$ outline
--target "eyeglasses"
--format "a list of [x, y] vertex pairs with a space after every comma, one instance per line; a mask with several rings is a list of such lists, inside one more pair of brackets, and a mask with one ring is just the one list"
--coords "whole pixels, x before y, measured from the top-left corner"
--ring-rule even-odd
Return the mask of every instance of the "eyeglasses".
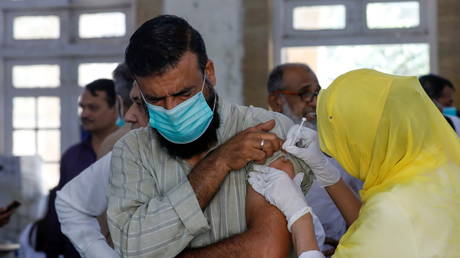
[[302, 101], [309, 102], [313, 101], [315, 97], [317, 97], [319, 93], [320, 89], [315, 90], [317, 91], [311, 92], [310, 92], [302, 90], [298, 92], [285, 90], [276, 90], [275, 93], [279, 93], [281, 94], [294, 96], [298, 96], [300, 97]]

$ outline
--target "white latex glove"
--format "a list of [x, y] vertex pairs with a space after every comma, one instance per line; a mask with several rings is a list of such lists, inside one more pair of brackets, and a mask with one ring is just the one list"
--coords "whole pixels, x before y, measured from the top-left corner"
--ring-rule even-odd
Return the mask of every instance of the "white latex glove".
[[282, 147], [286, 151], [303, 160], [309, 165], [316, 177], [320, 186], [324, 187], [332, 185], [338, 182], [341, 177], [339, 171], [320, 150], [318, 140], [317, 134], [314, 130], [298, 125], [294, 125], [288, 130], [287, 138]]
[[252, 185], [253, 189], [262, 195], [273, 205], [283, 212], [288, 222], [288, 230], [291, 231], [291, 227], [295, 221], [305, 214], [312, 211], [307, 203], [300, 187], [304, 174], [303, 173], [299, 173], [292, 179], [284, 172], [280, 170], [266, 166], [254, 165], [254, 172], [249, 173], [249, 177], [248, 182]]
[[316, 250], [312, 250], [304, 252], [298, 257], [301, 258], [325, 258], [325, 257], [320, 251]]

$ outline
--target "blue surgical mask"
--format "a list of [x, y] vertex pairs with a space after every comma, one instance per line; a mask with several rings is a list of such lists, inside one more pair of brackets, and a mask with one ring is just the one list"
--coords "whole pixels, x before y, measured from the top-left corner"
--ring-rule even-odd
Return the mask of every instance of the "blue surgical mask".
[[456, 116], [457, 114], [457, 112], [456, 107], [444, 107], [443, 110], [443, 114], [446, 115]]
[[168, 110], [160, 106], [158, 106], [148, 103], [145, 99], [141, 91], [141, 95], [148, 108], [149, 116], [149, 125], [154, 128], [164, 137], [169, 141], [178, 144], [184, 144], [192, 142], [199, 138], [208, 128], [212, 120], [216, 99], [214, 101], [213, 111], [211, 110], [203, 94], [203, 91], [206, 77], [204, 77], [201, 91], [172, 109]]
[[117, 125], [115, 126], [122, 127], [125, 125], [125, 120], [123, 118], [119, 117], [118, 117], [115, 124]]

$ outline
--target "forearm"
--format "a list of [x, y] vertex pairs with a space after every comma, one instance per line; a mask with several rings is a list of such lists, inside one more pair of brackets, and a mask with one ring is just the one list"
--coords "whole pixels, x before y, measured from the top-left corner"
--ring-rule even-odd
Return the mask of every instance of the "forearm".
[[166, 193], [164, 197], [156, 196], [152, 197], [148, 202], [142, 202], [139, 200], [120, 199], [113, 195], [109, 200], [109, 207], [108, 212], [110, 233], [114, 241], [115, 248], [121, 253], [123, 257], [174, 257], [182, 251], [196, 235], [206, 232], [209, 228], [206, 218], [198, 204], [188, 181], [185, 181]]
[[[108, 176], [110, 169], [110, 165], [111, 155], [107, 155], [86, 169], [79, 175], [64, 186], [57, 194], [55, 204], [57, 214], [60, 224], [61, 230], [72, 242], [78, 251], [86, 256], [90, 246], [102, 251], [100, 257], [113, 257], [113, 250], [107, 245], [104, 235], [101, 233], [99, 224], [96, 217], [107, 210], [107, 203], [106, 192], [108, 181]], [[104, 251], [109, 249], [109, 253]]]
[[92, 257], [87, 255], [87, 252], [92, 248], [96, 248], [100, 254], [100, 257], [113, 257], [114, 250], [110, 250], [110, 248], [106, 242], [104, 237], [100, 230], [99, 224], [97, 221], [96, 217], [91, 216], [76, 209], [71, 204], [60, 197], [59, 192], [56, 201], [56, 209], [63, 234], [68, 237], [81, 255], [85, 257]]
[[344, 218], [348, 226], [349, 226], [358, 218], [360, 209], [362, 204], [361, 201], [351, 190], [341, 178], [337, 183], [332, 185], [325, 188]]
[[291, 230], [293, 242], [296, 252], [299, 257], [302, 252], [312, 250], [319, 250], [315, 235], [312, 217], [310, 213], [307, 213], [296, 221], [292, 226]]
[[199, 204], [202, 210], [204, 210], [217, 192], [220, 187], [226, 176], [231, 170], [226, 166], [222, 160], [221, 154], [216, 151], [211, 153], [205, 158], [198, 163], [192, 170], [188, 176], [188, 179], [192, 187]]

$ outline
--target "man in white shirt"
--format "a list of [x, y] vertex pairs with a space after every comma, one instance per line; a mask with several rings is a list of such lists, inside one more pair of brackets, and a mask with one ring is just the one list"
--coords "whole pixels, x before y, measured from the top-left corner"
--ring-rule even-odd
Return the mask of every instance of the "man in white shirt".
[[[107, 200], [106, 191], [108, 183], [110, 171], [111, 152], [109, 152], [68, 183], [58, 192], [55, 204], [62, 232], [69, 238], [74, 246], [82, 257], [112, 258], [120, 256], [108, 245], [105, 237], [101, 232], [100, 226], [97, 220], [97, 216], [105, 213], [107, 208]], [[130, 96], [133, 103], [124, 116], [126, 123], [131, 123], [131, 129], [148, 126], [148, 119], [144, 104], [140, 96], [139, 88], [135, 83], [131, 89]]]

